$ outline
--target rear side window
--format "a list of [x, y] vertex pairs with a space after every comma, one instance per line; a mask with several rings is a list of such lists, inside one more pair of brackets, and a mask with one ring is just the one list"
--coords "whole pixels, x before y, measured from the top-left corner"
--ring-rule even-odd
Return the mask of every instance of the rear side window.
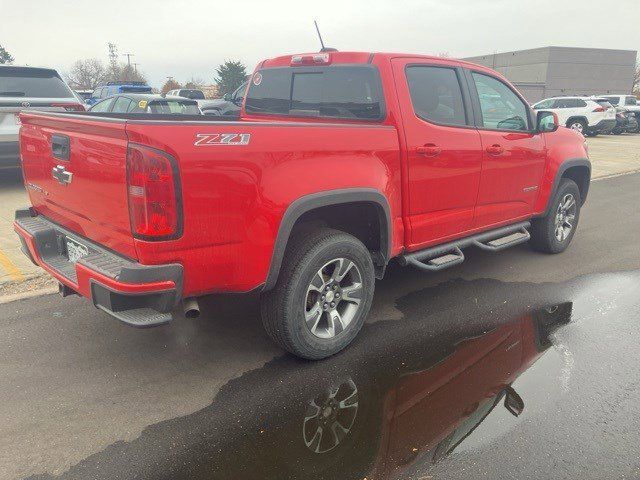
[[473, 78], [479, 98], [483, 124], [484, 128], [497, 130], [520, 131], [526, 131], [529, 129], [528, 116], [528, 107], [507, 85], [495, 78], [490, 76], [474, 72]]
[[3, 67], [0, 71], [0, 97], [18, 97], [41, 98], [75, 98], [71, 90], [57, 74], [55, 71], [46, 69], [11, 67]]
[[159, 114], [173, 114], [196, 115], [200, 114], [197, 103], [166, 100], [162, 100], [160, 101], [156, 101], [149, 103], [149, 107], [150, 113]]
[[633, 106], [637, 105], [637, 101], [636, 97], [628, 96], [625, 99], [625, 105], [628, 106]]
[[347, 119], [376, 120], [382, 119], [384, 108], [381, 84], [378, 71], [374, 66], [350, 66], [275, 68], [260, 70], [254, 75], [249, 87], [245, 104], [248, 113]]
[[405, 69], [413, 108], [416, 115], [425, 120], [440, 124], [455, 125], [466, 125], [467, 122], [460, 83], [456, 71], [451, 68], [428, 66], [410, 66]]
[[557, 99], [556, 101], [555, 108], [575, 108], [581, 106], [586, 106], [586, 103], [582, 102], [585, 105], [579, 105], [578, 99], [568, 98], [564, 98], [562, 99]]

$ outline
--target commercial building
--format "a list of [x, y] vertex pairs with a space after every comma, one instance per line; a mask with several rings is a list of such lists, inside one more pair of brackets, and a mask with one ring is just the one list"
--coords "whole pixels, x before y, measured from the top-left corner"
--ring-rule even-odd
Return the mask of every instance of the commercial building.
[[514, 84], [529, 102], [533, 103], [544, 98], [567, 95], [589, 95], [609, 93], [631, 93], [637, 58], [637, 50], [623, 50], [563, 47], [552, 46], [533, 49], [516, 51], [466, 58], [464, 60], [490, 67], [500, 72]]

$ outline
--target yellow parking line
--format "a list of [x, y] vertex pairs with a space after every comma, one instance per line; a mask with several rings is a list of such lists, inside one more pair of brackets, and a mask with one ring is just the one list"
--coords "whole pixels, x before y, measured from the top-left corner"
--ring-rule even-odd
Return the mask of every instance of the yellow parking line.
[[20, 270], [8, 257], [1, 249], [0, 252], [0, 267], [2, 267], [11, 278], [12, 280], [19, 281], [23, 281], [25, 278]]

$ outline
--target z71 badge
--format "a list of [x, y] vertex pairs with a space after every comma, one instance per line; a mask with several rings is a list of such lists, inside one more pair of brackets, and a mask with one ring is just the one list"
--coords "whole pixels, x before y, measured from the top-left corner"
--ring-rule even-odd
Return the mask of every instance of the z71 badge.
[[208, 146], [227, 145], [231, 146], [240, 145], [248, 145], [250, 140], [251, 135], [247, 133], [230, 133], [206, 134], [198, 133], [196, 136], [195, 146]]

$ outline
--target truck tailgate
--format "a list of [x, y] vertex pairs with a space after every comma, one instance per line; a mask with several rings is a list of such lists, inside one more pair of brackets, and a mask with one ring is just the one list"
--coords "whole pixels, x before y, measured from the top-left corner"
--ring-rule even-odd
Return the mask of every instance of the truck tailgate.
[[126, 167], [127, 139], [124, 120], [85, 118], [63, 114], [39, 114], [35, 111], [20, 114], [22, 125], [20, 132], [20, 147], [24, 180], [34, 209], [54, 222], [76, 233], [130, 258], [137, 258], [130, 223], [127, 199]]

